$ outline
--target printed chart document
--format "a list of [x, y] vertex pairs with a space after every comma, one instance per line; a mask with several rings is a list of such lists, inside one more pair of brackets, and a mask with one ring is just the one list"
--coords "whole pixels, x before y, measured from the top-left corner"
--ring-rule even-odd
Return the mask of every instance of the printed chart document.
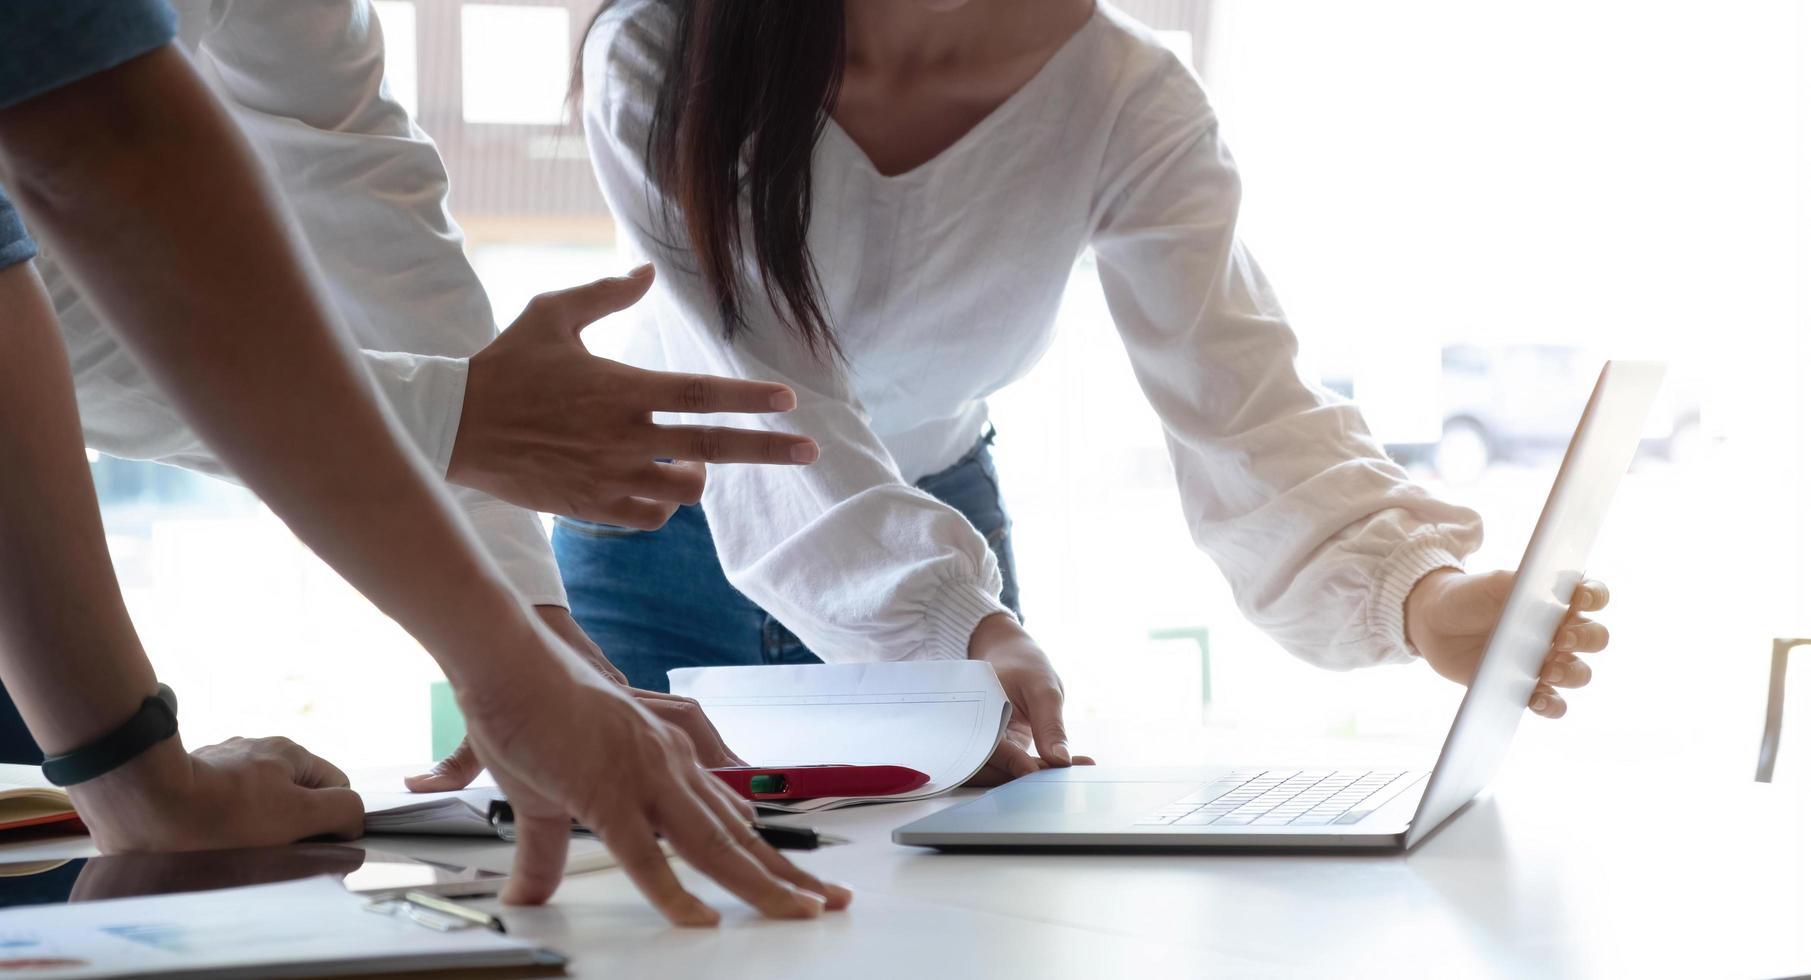
[[917, 790], [892, 796], [861, 798], [838, 797], [777, 803], [762, 800], [761, 806], [801, 813], [865, 802], [912, 800], [933, 797], [958, 787], [982, 768], [1002, 737], [1011, 709], [991, 665], [975, 661], [917, 661], [858, 664], [683, 668], [669, 672], [673, 693], [696, 699], [733, 751], [754, 766], [843, 764], [907, 766], [930, 775], [929, 783]]
[[281, 883], [205, 892], [15, 908], [0, 917], [0, 948], [6, 976], [73, 978], [175, 975], [187, 977], [298, 977], [558, 965], [560, 956], [481, 927], [441, 932], [404, 917], [371, 913], [364, 898], [347, 892], [332, 876], [322, 876]]

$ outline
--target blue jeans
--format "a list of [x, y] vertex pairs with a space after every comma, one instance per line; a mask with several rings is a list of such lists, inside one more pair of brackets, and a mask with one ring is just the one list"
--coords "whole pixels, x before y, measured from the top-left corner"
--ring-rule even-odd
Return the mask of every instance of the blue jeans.
[[[730, 585], [722, 570], [702, 507], [681, 507], [662, 529], [648, 532], [560, 517], [555, 522], [553, 545], [576, 621], [636, 688], [668, 691], [667, 670], [680, 667], [822, 663], [791, 631]], [[954, 466], [921, 480], [916, 486], [963, 514], [986, 539], [999, 562], [1003, 579], [1001, 602], [1017, 615], [1019, 602], [1010, 530], [989, 448], [991, 432]]]

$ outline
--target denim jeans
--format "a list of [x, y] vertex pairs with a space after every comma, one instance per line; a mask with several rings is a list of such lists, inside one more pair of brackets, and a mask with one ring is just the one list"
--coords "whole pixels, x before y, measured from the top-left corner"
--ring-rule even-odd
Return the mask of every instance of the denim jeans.
[[[649, 532], [558, 517], [552, 542], [576, 621], [636, 688], [667, 691], [667, 670], [680, 667], [822, 663], [791, 631], [730, 585], [722, 570], [702, 507], [681, 507], [662, 529]], [[1019, 603], [1009, 528], [989, 447], [992, 431], [955, 465], [920, 481], [916, 486], [960, 512], [984, 536], [998, 560], [1004, 581], [1000, 601], [1017, 615]]]

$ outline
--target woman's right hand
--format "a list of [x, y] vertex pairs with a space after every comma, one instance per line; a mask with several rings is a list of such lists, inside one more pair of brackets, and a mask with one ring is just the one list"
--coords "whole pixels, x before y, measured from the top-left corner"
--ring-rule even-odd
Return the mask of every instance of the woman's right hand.
[[1046, 768], [1093, 764], [1091, 757], [1071, 755], [1062, 716], [1064, 693], [1061, 680], [1041, 648], [1013, 617], [1002, 613], [984, 618], [971, 635], [968, 659], [990, 662], [1014, 710], [1004, 737], [986, 766], [969, 781], [969, 785], [996, 785]]
[[530, 656], [492, 659], [498, 670], [458, 692], [475, 750], [513, 804], [518, 840], [513, 876], [502, 898], [514, 904], [539, 904], [552, 896], [563, 876], [572, 819], [596, 833], [634, 883], [669, 920], [679, 925], [715, 925], [719, 913], [684, 889], [657, 840], [664, 837], [680, 857], [770, 918], [807, 918], [848, 905], [850, 890], [823, 882], [784, 859], [749, 827], [754, 809], [694, 762], [692, 745], [683, 733], [655, 718], [624, 690], [597, 674], [538, 623], [533, 623]]

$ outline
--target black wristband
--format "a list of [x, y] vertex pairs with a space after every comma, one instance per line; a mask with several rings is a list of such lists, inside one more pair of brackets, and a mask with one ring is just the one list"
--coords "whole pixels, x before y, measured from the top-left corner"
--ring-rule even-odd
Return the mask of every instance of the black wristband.
[[41, 768], [44, 775], [53, 785], [65, 787], [88, 781], [119, 768], [177, 732], [177, 698], [169, 686], [159, 683], [156, 695], [145, 699], [136, 713], [119, 727], [94, 742], [68, 753], [46, 759]]

